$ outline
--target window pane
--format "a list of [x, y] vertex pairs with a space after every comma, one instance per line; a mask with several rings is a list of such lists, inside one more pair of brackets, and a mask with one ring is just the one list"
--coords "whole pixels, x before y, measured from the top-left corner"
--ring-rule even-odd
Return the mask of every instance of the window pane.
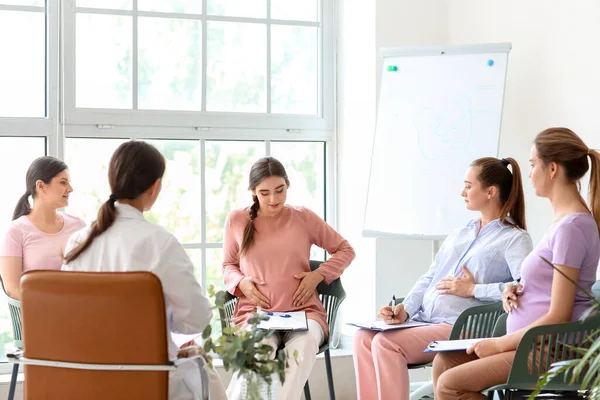
[[311, 21], [318, 21], [319, 13], [319, 0], [271, 0], [271, 18], [275, 19], [288, 20]]
[[238, 17], [261, 18], [266, 18], [267, 13], [266, 10], [266, 0], [207, 0], [207, 14], [212, 15]]
[[192, 262], [194, 266], [194, 275], [197, 281], [200, 282], [202, 281], [202, 249], [192, 249], [186, 248], [185, 250]]
[[73, 190], [67, 211], [76, 216], [83, 218], [88, 224], [96, 219], [98, 209], [108, 198], [111, 192], [108, 180], [108, 164], [115, 149], [126, 140], [121, 139], [73, 138], [65, 138], [65, 161], [69, 167]]
[[[273, 141], [271, 145], [271, 155], [281, 161], [286, 169], [290, 183], [290, 188], [287, 193], [287, 204], [296, 205], [307, 207], [321, 217], [325, 219], [325, 204], [326, 200], [325, 185], [325, 142], [277, 142]], [[324, 260], [325, 251], [316, 246], [312, 246], [310, 258], [314, 260]]]
[[0, 10], [0, 54], [4, 55], [0, 64], [0, 116], [9, 117], [45, 117], [45, 112], [46, 83], [45, 78], [46, 67], [45, 58], [45, 14], [41, 12], [28, 12]]
[[[212, 249], [206, 249], [206, 290], [211, 285], [213, 285], [216, 293], [221, 290], [225, 290], [225, 288], [222, 277], [222, 268], [223, 248]], [[213, 320], [211, 324], [212, 325], [213, 339], [221, 334], [221, 324], [218, 312], [219, 311], [215, 310]], [[215, 299], [211, 297], [210, 302], [214, 304]]]
[[271, 155], [279, 160], [285, 166], [290, 182], [290, 188], [287, 193], [287, 203], [294, 205], [304, 206], [312, 210], [320, 216], [324, 218], [325, 194], [324, 186], [325, 184], [325, 144], [322, 142], [274, 142], [271, 142]]
[[221, 243], [223, 239], [223, 229], [227, 215], [231, 210], [251, 205], [252, 201], [248, 188], [248, 177], [251, 165], [258, 159], [265, 156], [265, 142], [206, 141], [206, 200], [207, 242]]
[[46, 154], [46, 145], [45, 138], [41, 137], [0, 137], [0, 167], [2, 171], [11, 171], [2, 175], [4, 184], [3, 193], [0, 197], [0, 227], [11, 221], [13, 211], [20, 197], [25, 193], [26, 187], [26, 173], [29, 166], [33, 160]]
[[132, 10], [132, 0], [76, 0], [76, 7], [98, 8], [107, 9], [113, 9]]
[[181, 243], [196, 242], [201, 241], [201, 202], [200, 153], [199, 141], [173, 140], [147, 140], [153, 145], [165, 156], [167, 163], [166, 171], [162, 181], [162, 190], [156, 202], [150, 211], [145, 214], [147, 220], [162, 226], [168, 231], [174, 234]]
[[207, 111], [252, 112], [266, 112], [266, 25], [246, 23], [222, 22], [207, 22]]
[[163, 0], [138, 0], [138, 9], [145, 11], [167, 12], [174, 13], [181, 13], [202, 14], [202, 0], [171, 0], [167, 1]]
[[[4, 227], [11, 221], [13, 211], [20, 197], [25, 193], [26, 187], [25, 182], [27, 170], [30, 164], [34, 159], [45, 155], [46, 147], [45, 138], [39, 137], [0, 137], [0, 168], [4, 171], [11, 171], [3, 176], [4, 187], [2, 196], [0, 196], [0, 226]], [[6, 361], [5, 353], [9, 350], [14, 349], [13, 334], [10, 316], [6, 302], [3, 297], [0, 301], [0, 361]]]
[[202, 94], [201, 88], [202, 78], [201, 70], [202, 66], [202, 29], [200, 21], [177, 19], [155, 18], [140, 18], [138, 27], [139, 31], [139, 64], [138, 85], [139, 95], [138, 106], [142, 109], [185, 110], [201, 110]]
[[132, 76], [132, 17], [124, 16], [88, 14], [77, 14], [76, 23], [77, 44], [76, 49], [76, 107], [93, 108], [132, 108], [132, 93], [131, 84]]
[[303, 114], [318, 114], [318, 28], [314, 27], [289, 26], [273, 25], [271, 40], [272, 45], [271, 64], [272, 113]]
[[206, 265], [207, 269], [206, 274], [206, 284], [207, 288], [211, 285], [215, 286], [215, 291], [225, 290], [225, 285], [223, 279], [222, 269], [223, 257], [223, 248], [210, 248], [206, 250], [207, 254]]

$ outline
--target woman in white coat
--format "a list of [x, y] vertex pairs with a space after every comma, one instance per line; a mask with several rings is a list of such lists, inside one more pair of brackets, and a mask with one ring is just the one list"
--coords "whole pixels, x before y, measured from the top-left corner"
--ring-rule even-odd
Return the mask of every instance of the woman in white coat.
[[[112, 194], [100, 208], [96, 220], [92, 225], [73, 234], [67, 244], [63, 270], [102, 272], [150, 271], [158, 277], [162, 284], [167, 311], [168, 331], [187, 334], [199, 333], [209, 324], [212, 316], [211, 306], [193, 274], [193, 264], [176, 238], [164, 229], [145, 220], [143, 212], [149, 210], [155, 202], [161, 190], [161, 180], [165, 170], [165, 159], [154, 146], [142, 141], [129, 141], [121, 145], [111, 157], [108, 174]], [[188, 362], [171, 374], [169, 385], [169, 400], [200, 399], [201, 381], [197, 363]], [[211, 378], [211, 399], [225, 398], [223, 385], [213, 371], [209, 371]], [[169, 358], [176, 358], [179, 350], [168, 334]]]

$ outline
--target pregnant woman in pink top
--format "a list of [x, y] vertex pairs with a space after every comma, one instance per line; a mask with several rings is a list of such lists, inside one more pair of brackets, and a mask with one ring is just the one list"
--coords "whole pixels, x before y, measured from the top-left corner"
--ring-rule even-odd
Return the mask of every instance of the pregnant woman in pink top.
[[[305, 311], [308, 319], [308, 331], [272, 335], [269, 343], [276, 349], [281, 342], [290, 355], [297, 349], [299, 356], [297, 361], [290, 361], [283, 387], [279, 392], [282, 399], [300, 399], [303, 387], [315, 362], [318, 349], [328, 335], [325, 310], [315, 290], [319, 282], [329, 283], [338, 278], [355, 257], [354, 250], [347, 241], [315, 213], [306, 208], [286, 204], [287, 191], [290, 184], [284, 166], [271, 156], [256, 161], [250, 170], [249, 189], [252, 193], [253, 204], [249, 208], [234, 210], [229, 214], [225, 226], [223, 271], [225, 284], [228, 291], [239, 298], [233, 317], [235, 324], [244, 325], [258, 306], [267, 311]], [[311, 272], [309, 261], [311, 248], [313, 244], [325, 249], [332, 256], [316, 270]], [[239, 397], [239, 379], [233, 378], [228, 390], [228, 399]]]
[[[20, 278], [23, 272], [32, 269], [53, 269], [60, 270], [63, 260], [63, 255], [66, 243], [72, 233], [84, 227], [85, 223], [79, 218], [57, 210], [68, 205], [69, 194], [74, 190], [71, 186], [68, 168], [64, 162], [54, 157], [46, 156], [38, 158], [31, 163], [26, 175], [26, 191], [19, 200], [13, 214], [13, 219], [4, 234], [0, 248], [0, 272], [7, 295], [15, 299], [20, 299]], [[29, 203], [29, 196], [33, 201], [33, 209]]]
[[[537, 196], [549, 198], [555, 216], [549, 229], [538, 245], [522, 263], [522, 293], [518, 300], [518, 307], [512, 310], [507, 319], [507, 335], [478, 342], [466, 352], [441, 353], [434, 358], [433, 371], [436, 399], [486, 399], [481, 391], [492, 386], [506, 382], [511, 368], [519, 341], [527, 330], [535, 326], [562, 323], [578, 319], [586, 309], [592, 305], [592, 300], [577, 291], [577, 287], [539, 257], [543, 257], [553, 263], [557, 269], [590, 292], [596, 278], [596, 271], [600, 257], [600, 153], [588, 148], [576, 134], [565, 128], [550, 128], [538, 134], [530, 153], [531, 170], [529, 175]], [[590, 189], [591, 211], [579, 193], [578, 182], [590, 168], [591, 161]], [[509, 300], [517, 306], [516, 297]], [[506, 303], [507, 290], [503, 295]]]

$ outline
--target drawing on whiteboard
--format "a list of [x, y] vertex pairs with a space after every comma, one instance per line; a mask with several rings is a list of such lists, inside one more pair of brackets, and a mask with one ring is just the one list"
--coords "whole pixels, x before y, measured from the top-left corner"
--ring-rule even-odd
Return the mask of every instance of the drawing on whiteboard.
[[463, 149], [467, 149], [471, 138], [473, 113], [467, 97], [449, 97], [431, 104], [424, 105], [414, 113], [413, 118], [417, 136], [418, 146], [423, 157], [430, 160], [441, 160], [452, 156]]

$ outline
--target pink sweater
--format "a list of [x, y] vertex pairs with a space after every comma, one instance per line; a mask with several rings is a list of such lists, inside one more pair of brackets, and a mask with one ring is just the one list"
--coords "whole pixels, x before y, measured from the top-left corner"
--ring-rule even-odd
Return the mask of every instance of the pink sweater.
[[271, 307], [268, 311], [294, 311], [305, 310], [307, 318], [315, 320], [322, 326], [325, 336], [329, 335], [326, 319], [326, 312], [316, 292], [302, 307], [294, 307], [292, 300], [300, 281], [293, 276], [301, 272], [310, 272], [309, 260], [311, 245], [315, 244], [328, 252], [332, 256], [316, 270], [324, 277], [327, 284], [339, 277], [355, 256], [354, 250], [347, 241], [315, 213], [306, 208], [287, 205], [280, 214], [274, 217], [258, 216], [254, 221], [256, 229], [254, 244], [240, 261], [238, 254], [244, 230], [250, 219], [248, 208], [235, 210], [230, 213], [225, 224], [223, 272], [226, 288], [230, 293], [239, 297], [233, 316], [233, 323], [244, 326], [256, 308], [236, 287], [243, 277], [250, 276], [261, 279], [265, 284], [256, 286], [269, 300]]

